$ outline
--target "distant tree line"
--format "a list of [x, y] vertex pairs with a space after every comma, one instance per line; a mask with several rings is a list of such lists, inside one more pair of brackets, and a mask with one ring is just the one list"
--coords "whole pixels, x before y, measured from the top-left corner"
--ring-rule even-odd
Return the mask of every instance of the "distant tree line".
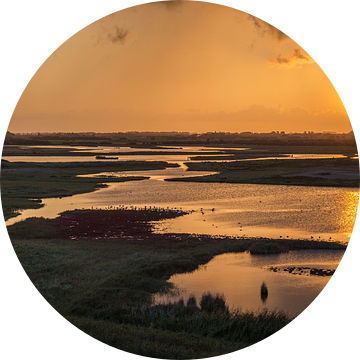
[[252, 145], [278, 145], [331, 146], [335, 145], [346, 146], [356, 146], [354, 134], [352, 131], [347, 133], [335, 133], [325, 132], [315, 133], [310, 131], [301, 133], [286, 133], [283, 131], [274, 131], [267, 133], [239, 132], [241, 133], [219, 132], [196, 133], [182, 132], [134, 132], [100, 133], [32, 133], [22, 134], [7, 132], [4, 145], [50, 145], [54, 144], [87, 145], [110, 145], [114, 144], [136, 146], [150, 145], [155, 146], [163, 145], [167, 146], [176, 145], [234, 145], [239, 146], [243, 145], [247, 146]]

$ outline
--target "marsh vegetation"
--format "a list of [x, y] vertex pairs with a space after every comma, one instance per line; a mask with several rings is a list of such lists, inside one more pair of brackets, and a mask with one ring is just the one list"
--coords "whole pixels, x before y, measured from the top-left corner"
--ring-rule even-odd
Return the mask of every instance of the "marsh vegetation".
[[217, 174], [189, 179], [176, 178], [167, 180], [171, 181], [213, 182], [232, 183], [258, 184], [281, 185], [306, 186], [356, 187], [359, 187], [358, 160], [345, 158], [315, 159], [291, 159], [283, 157], [275, 159], [270, 159], [224, 162], [225, 161], [213, 162], [209, 162], [205, 161], [198, 164], [189, 162], [185, 164], [191, 170], [212, 171]]
[[[159, 304], [153, 304], [153, 294], [170, 292], [175, 289], [168, 279], [173, 275], [194, 271], [219, 254], [248, 252], [252, 256], [276, 254], [305, 249], [345, 249], [346, 245], [337, 242], [276, 238], [216, 236], [182, 233], [154, 233], [154, 224], [163, 219], [172, 219], [189, 216], [185, 212], [160, 211], [110, 206], [106, 209], [65, 211], [55, 218], [32, 217], [7, 227], [17, 255], [31, 281], [48, 302], [64, 317], [91, 336], [119, 349], [142, 355], [163, 358], [201, 358], [225, 354], [253, 344], [273, 334], [292, 320], [291, 315], [278, 311], [255, 311], [229, 307], [224, 296], [212, 292], [203, 294], [198, 301], [193, 295], [188, 299]], [[172, 179], [178, 181], [285, 184], [336, 186], [358, 186], [358, 177], [347, 177], [341, 171], [354, 174], [358, 171], [357, 161], [346, 157], [338, 159], [285, 159], [282, 155], [297, 152], [287, 145], [273, 146], [252, 145], [248, 151], [231, 148], [230, 144], [221, 149], [207, 151], [179, 149], [160, 149], [168, 143], [154, 140], [151, 147], [145, 144], [131, 144], [138, 148], [125, 152], [136, 156], [151, 155], [155, 161], [112, 161], [95, 161], [95, 157], [106, 153], [93, 150], [12, 145], [4, 148], [3, 156], [15, 156], [11, 161], [2, 161], [2, 202], [5, 219], [15, 216], [24, 209], [44, 206], [42, 199], [67, 197], [77, 194], [88, 193], [112, 183], [145, 180], [148, 176], [140, 175], [141, 171], [179, 168], [179, 162], [157, 161], [159, 155], [180, 154], [189, 158], [186, 163], [188, 174], [197, 169], [217, 173], [213, 175], [193, 178]], [[298, 149], [298, 153], [340, 153], [340, 147], [311, 147]], [[296, 176], [300, 172], [312, 172], [315, 168], [324, 173], [337, 171], [341, 176], [336, 178]], [[17, 162], [15, 157], [47, 156], [47, 162]], [[131, 170], [132, 176], [105, 176], [100, 174], [109, 174]], [[354, 149], [340, 143], [342, 154], [350, 154]], [[65, 160], [75, 155], [82, 157], [83, 161], [73, 162]], [[107, 151], [106, 156], [118, 156], [119, 152], [115, 148]], [[183, 146], [188, 143], [173, 141], [172, 145]], [[266, 299], [265, 290], [261, 290], [261, 297]], [[63, 157], [61, 162], [56, 160], [59, 156]], [[211, 162], [205, 156], [213, 157]], [[59, 140], [51, 140], [52, 145]], [[265, 160], [255, 160], [259, 156]], [[227, 158], [232, 162], [221, 161]], [[271, 158], [278, 155], [278, 160]]]
[[[77, 175], [82, 175], [98, 173], [105, 171], [127, 171], [125, 170], [137, 171], [161, 169], [168, 167], [177, 167], [177, 164], [169, 164], [165, 162], [130, 161], [120, 162], [107, 161], [103, 162], [88, 162], [84, 161], [79, 163], [67, 162], [26, 163], [22, 162], [11, 163], [2, 161], [1, 182], [1, 196], [4, 215], [6, 220], [19, 214], [19, 210], [42, 207], [41, 199], [47, 198], [71, 196], [75, 194], [92, 192], [99, 188], [108, 186], [103, 183], [104, 177], [80, 177]], [[106, 183], [142, 180], [147, 178], [143, 176], [125, 177], [106, 177]]]
[[[5, 219], [16, 216], [21, 209], [40, 208], [42, 198], [70, 196], [75, 194], [91, 192], [104, 186], [103, 177], [78, 177], [78, 175], [86, 175], [107, 172], [156, 170], [180, 166], [175, 162], [157, 161], [157, 156], [174, 155], [185, 156], [192, 160], [185, 163], [189, 174], [194, 171], [206, 171], [214, 174], [206, 176], [171, 178], [166, 181], [214, 182], [223, 183], [328, 186], [335, 187], [358, 187], [359, 183], [358, 160], [349, 158], [356, 153], [356, 147], [350, 145], [320, 146], [256, 145], [252, 145], [246, 150], [231, 147], [204, 151], [187, 150], [186, 147], [178, 149], [160, 149], [160, 145], [156, 145], [161, 151], [134, 150], [123, 152], [118, 147], [106, 152], [107, 156], [119, 155], [123, 157], [136, 156], [140, 160], [116, 161], [111, 160], [101, 161], [93, 161], [97, 155], [104, 155], [100, 147], [98, 152], [90, 148], [81, 149], [77, 148], [49, 146], [41, 147], [12, 145], [4, 147], [2, 157], [13, 157], [12, 161], [2, 160], [2, 200]], [[288, 154], [341, 154], [345, 158], [305, 159], [290, 159]], [[126, 177], [106, 177], [106, 183], [147, 179], [143, 176]], [[66, 158], [75, 156], [82, 158], [81, 162], [58, 161], [59, 157]], [[46, 157], [46, 162], [25, 162], [26, 158], [34, 157], [40, 159]], [[141, 157], [152, 155], [153, 161], [141, 161]], [[25, 158], [23, 162], [16, 161], [17, 157]], [[255, 161], [254, 158], [263, 158]]]
[[152, 295], [160, 291], [169, 291], [173, 288], [167, 281], [172, 274], [193, 271], [216, 255], [229, 252], [243, 252], [253, 248], [254, 244], [269, 249], [268, 244], [276, 244], [284, 251], [311, 248], [345, 249], [343, 244], [315, 241], [306, 241], [254, 239], [216, 238], [209, 236], [194, 236], [186, 234], [175, 234], [159, 235], [152, 232], [149, 222], [160, 218], [155, 211], [145, 220], [142, 212], [126, 210], [80, 210], [65, 213], [56, 219], [31, 218], [8, 227], [9, 234], [18, 257], [28, 276], [39, 291], [56, 310], [76, 326], [92, 336], [108, 344], [133, 353], [163, 358], [198, 358], [223, 354], [243, 348], [259, 341], [277, 331], [291, 321], [291, 317], [280, 312], [228, 310], [225, 300], [221, 295], [205, 294], [198, 305], [195, 300], [152, 306]]
[[[173, 288], [166, 280], [173, 274], [195, 270], [219, 253], [246, 251], [256, 239], [216, 239], [203, 237], [179, 236], [123, 236], [95, 239], [90, 235], [76, 239], [64, 238], [58, 227], [51, 227], [51, 220], [33, 218], [8, 228], [16, 252], [23, 267], [36, 288], [53, 307], [70, 322], [91, 336], [111, 346], [136, 354], [161, 358], [201, 358], [224, 354], [249, 346], [273, 334], [288, 324], [293, 319], [285, 313], [270, 311], [228, 310], [224, 299], [206, 293], [199, 305], [194, 301], [152, 306], [152, 295], [160, 291], [169, 291]], [[301, 243], [302, 248], [324, 246], [336, 247], [334, 244], [319, 244], [315, 242]], [[267, 240], [262, 241], [265, 245]]]

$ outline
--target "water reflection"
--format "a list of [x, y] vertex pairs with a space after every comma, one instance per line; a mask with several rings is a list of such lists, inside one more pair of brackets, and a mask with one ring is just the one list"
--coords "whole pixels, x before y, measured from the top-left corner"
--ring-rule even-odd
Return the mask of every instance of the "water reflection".
[[267, 286], [265, 282], [263, 282], [260, 289], [260, 293], [261, 299], [264, 304], [266, 303], [266, 300], [268, 296], [268, 290]]
[[342, 201], [340, 201], [339, 207], [340, 209], [338, 219], [338, 223], [339, 231], [346, 234], [350, 237], [352, 233], [353, 228], [357, 213], [359, 201], [359, 191], [349, 191], [343, 194]]
[[347, 156], [339, 154], [284, 154], [292, 158], [297, 159], [319, 159], [338, 158], [346, 158]]
[[[147, 177], [151, 180], [158, 180], [163, 181], [166, 179], [181, 177], [187, 178], [192, 177], [205, 176], [210, 175], [217, 174], [217, 172], [203, 171], [187, 171], [188, 167], [182, 162], [177, 162], [179, 166], [178, 168], [170, 168], [163, 170], [155, 170], [133, 171], [105, 172], [97, 173], [96, 174], [78, 175], [78, 177], [105, 178], [109, 177], [116, 178], [128, 177], [139, 176]], [[176, 182], [172, 186], [177, 187]]]
[[121, 205], [150, 206], [176, 208], [186, 211], [195, 211], [190, 214], [179, 218], [161, 221], [154, 224], [156, 232], [186, 233], [277, 238], [300, 238], [347, 241], [349, 240], [355, 221], [359, 195], [355, 189], [241, 184], [168, 182], [159, 180], [180, 171], [186, 172], [178, 168], [158, 171], [140, 172], [125, 172], [121, 175], [150, 175], [153, 179], [111, 184], [108, 188], [104, 188], [91, 193], [76, 195], [71, 197], [43, 199], [44, 208], [25, 210], [20, 216], [7, 220], [7, 226], [31, 216], [56, 217], [61, 211], [86, 208], [104, 208]]
[[[256, 310], [266, 308], [272, 310], [282, 310], [294, 316], [302, 312], [313, 301], [326, 285], [330, 278], [329, 276], [311, 276], [307, 273], [302, 275], [285, 272], [278, 272], [268, 271], [271, 266], [286, 266], [290, 264], [294, 266], [326, 268], [336, 269], [343, 255], [343, 251], [319, 250], [306, 250], [276, 255], [256, 256], [245, 253], [236, 254], [232, 253], [217, 256], [204, 266], [191, 273], [173, 275], [169, 280], [175, 287], [174, 294], [156, 294], [153, 299], [154, 304], [171, 302], [183, 298], [185, 303], [190, 296], [194, 296], [199, 304], [202, 294], [209, 292], [213, 294], [219, 293], [224, 294], [227, 305], [231, 308], [239, 307], [245, 310]], [[269, 292], [262, 294], [260, 286], [264, 281]]]
[[[38, 162], [50, 163], [61, 162], [86, 162], [103, 161], [105, 160], [100, 160], [90, 154], [92, 152], [113, 153], [114, 149], [111, 151], [103, 149], [101, 150], [96, 150], [92, 151], [86, 150], [75, 152], [84, 152], [84, 154], [80, 156], [23, 156], [19, 155], [15, 156], [2, 156], [2, 159], [12, 162], [27, 162], [31, 163]], [[127, 151], [121, 151], [115, 156], [118, 158], [110, 161], [161, 161], [172, 162], [183, 161], [200, 162], [203, 160], [197, 160], [195, 155], [182, 154], [183, 150], [176, 154], [170, 155], [134, 155], [130, 154], [126, 155], [120, 155], [123, 153], [127, 153]], [[328, 154], [299, 154], [295, 157], [291, 157], [286, 155], [279, 157], [266, 157], [238, 159], [219, 159], [219, 157], [225, 157], [233, 155], [231, 154], [222, 154], [220, 150], [217, 155], [209, 155], [205, 153], [207, 158], [206, 162], [217, 161], [225, 162], [248, 161], [275, 160], [274, 159], [280, 160], [283, 159], [314, 159], [337, 158], [344, 158], [344, 155]], [[142, 149], [148, 153], [149, 149]], [[215, 149], [213, 151], [217, 151], [220, 149]], [[161, 150], [160, 152], [165, 152], [165, 150]], [[210, 158], [212, 157], [216, 158], [213, 160]], [[194, 160], [191, 159], [193, 156]], [[154, 152], [158, 150], [153, 150]]]
[[[96, 153], [101, 153], [105, 154], [109, 153], [116, 154], [118, 159], [114, 161], [125, 161], [129, 160], [144, 161], [186, 161], [197, 162], [196, 156], [202, 155], [208, 157], [214, 156], [218, 157], [225, 156], [233, 156], [229, 151], [239, 152], [246, 156], [247, 152], [253, 154], [255, 151], [248, 148], [230, 148], [216, 147], [190, 146], [178, 147], [180, 146], [153, 148], [136, 148], [126, 147], [102, 146], [98, 147], [84, 146], [45, 146], [21, 146], [18, 148], [25, 149], [47, 148], [58, 149], [71, 149], [70, 152], [82, 153], [82, 156], [40, 156], [36, 155], [30, 156], [17, 155], [11, 156], [3, 156], [2, 159], [12, 162], [67, 162], [100, 161], [91, 154]], [[264, 157], [254, 158], [251, 156], [248, 160], [247, 158], [234, 160], [221, 160], [217, 159], [213, 161], [231, 162], [238, 161], [245, 161], [283, 159], [315, 159], [338, 158], [345, 158], [346, 156], [338, 154], [280, 154], [276, 157]], [[169, 151], [175, 154], [167, 155], [160, 155], [130, 154], [135, 152], [164, 153]], [[186, 152], [199, 152], [199, 155], [187, 155]], [[209, 155], [210, 152], [217, 152], [217, 155]], [[205, 161], [212, 161], [210, 158]], [[190, 160], [193, 156], [194, 160]]]
[[[294, 238], [321, 239], [329, 241], [336, 240], [347, 242], [350, 238], [355, 221], [359, 198], [358, 189], [314, 187], [218, 183], [201, 183], [167, 182], [162, 180], [169, 178], [208, 175], [214, 172], [188, 172], [185, 163], [188, 156], [180, 153], [184, 149], [178, 148], [178, 155], [128, 155], [118, 158], [128, 160], [159, 160], [178, 163], [179, 167], [160, 170], [115, 172], [86, 175], [101, 178], [105, 184], [108, 177], [145, 176], [150, 180], [114, 183], [105, 188], [91, 193], [62, 198], [43, 199], [44, 208], [33, 210], [25, 210], [19, 217], [10, 219], [6, 222], [7, 226], [30, 216], [56, 217], [62, 211], [83, 208], [105, 208], [111, 206], [126, 205], [167, 207], [174, 208], [181, 208], [185, 211], [194, 211], [180, 218], [162, 221], [154, 224], [156, 232], [187, 233], [238, 236], [278, 238]], [[46, 161], [87, 161], [88, 157], [46, 157]], [[333, 154], [297, 154], [293, 157], [324, 157], [337, 156]], [[219, 148], [188, 147], [189, 151], [202, 151], [225, 150]], [[42, 157], [22, 157], [28, 161], [42, 161]], [[113, 151], [115, 147], [102, 147], [94, 150]], [[124, 152], [135, 151], [131, 148], [120, 148]], [[17, 160], [21, 157], [14, 156], [10, 157]], [[90, 150], [84, 146], [84, 150]], [[236, 150], [246, 150], [241, 148]]]

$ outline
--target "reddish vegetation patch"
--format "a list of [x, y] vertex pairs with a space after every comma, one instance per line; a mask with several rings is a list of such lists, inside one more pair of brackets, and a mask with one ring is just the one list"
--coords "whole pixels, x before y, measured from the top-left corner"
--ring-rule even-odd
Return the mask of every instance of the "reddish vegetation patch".
[[119, 239], [123, 237], [146, 237], [152, 234], [152, 226], [149, 222], [177, 217], [182, 215], [174, 213], [167, 213], [165, 212], [161, 214], [156, 211], [144, 211], [122, 210], [78, 210], [76, 211], [66, 212], [52, 221], [52, 225], [56, 227], [61, 237], [72, 239], [84, 239], [89, 238], [101, 240], [104, 239]]

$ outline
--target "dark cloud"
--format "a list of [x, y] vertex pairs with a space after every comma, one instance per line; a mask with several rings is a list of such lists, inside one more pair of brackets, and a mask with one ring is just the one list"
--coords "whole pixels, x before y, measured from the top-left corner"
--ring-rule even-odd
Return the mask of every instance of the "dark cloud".
[[165, 1], [162, 1], [158, 4], [160, 4], [164, 5], [167, 9], [172, 10], [180, 7], [185, 1], [186, 0], [169, 0]]
[[314, 60], [306, 53], [302, 50], [302, 49], [298, 48], [293, 50], [286, 56], [285, 57], [280, 54], [275, 58], [268, 59], [270, 60], [268, 61], [274, 64], [292, 67], [295, 66], [308, 63], [309, 64], [314, 62]]
[[268, 23], [262, 20], [251, 15], [248, 15], [248, 20], [251, 21], [258, 32], [261, 36], [265, 36], [266, 35], [271, 37], [279, 42], [285, 41], [285, 40], [289, 39], [288, 36], [278, 29], [274, 27]]
[[119, 28], [118, 26], [115, 26], [115, 30], [113, 33], [109, 33], [107, 37], [111, 42], [115, 44], [118, 43], [124, 43], [125, 39], [126, 38], [128, 34], [128, 30], [123, 28]]

